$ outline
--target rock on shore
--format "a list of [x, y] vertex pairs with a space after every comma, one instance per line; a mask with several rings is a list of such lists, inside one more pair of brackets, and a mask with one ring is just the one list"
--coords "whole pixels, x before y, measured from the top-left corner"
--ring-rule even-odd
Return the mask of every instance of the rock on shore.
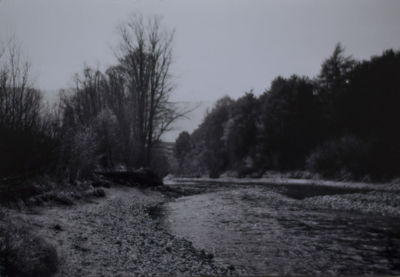
[[48, 209], [40, 209], [33, 213], [23, 215], [23, 220], [35, 228], [37, 233], [56, 246], [62, 262], [57, 276], [158, 276], [162, 275], [175, 276], [226, 275], [235, 274], [235, 272], [216, 264], [212, 257], [203, 251], [196, 249], [186, 240], [172, 236], [155, 220], [149, 216], [147, 209], [165, 201], [164, 197], [160, 192], [121, 187], [107, 189], [107, 198], [96, 202], [77, 205], [70, 207], [55, 207]]

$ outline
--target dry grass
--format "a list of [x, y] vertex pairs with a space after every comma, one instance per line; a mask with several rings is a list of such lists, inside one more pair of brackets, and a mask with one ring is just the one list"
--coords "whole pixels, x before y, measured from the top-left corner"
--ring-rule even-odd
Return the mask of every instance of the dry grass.
[[2, 276], [10, 276], [8, 277], [18, 276], [22, 277], [29, 276], [33, 277], [38, 276], [46, 277], [54, 275], [57, 271], [59, 263], [57, 251], [55, 247], [40, 237], [32, 233], [28, 227], [26, 226], [14, 223], [8, 220], [4, 220], [0, 229], [0, 270]]

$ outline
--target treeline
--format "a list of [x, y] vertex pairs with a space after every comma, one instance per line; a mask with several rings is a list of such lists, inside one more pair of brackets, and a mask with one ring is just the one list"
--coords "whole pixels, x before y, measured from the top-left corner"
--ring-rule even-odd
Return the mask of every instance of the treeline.
[[235, 101], [228, 97], [218, 100], [214, 107], [205, 117], [201, 125], [191, 134], [183, 131], [176, 140], [175, 153], [178, 163], [176, 173], [186, 175], [206, 175], [216, 177], [225, 172], [240, 176], [260, 176], [267, 171], [278, 171], [282, 172], [305, 171], [327, 178], [382, 180], [400, 176], [400, 131], [398, 126], [400, 118], [400, 52], [391, 50], [365, 61], [356, 61], [350, 56], [346, 56], [342, 47], [338, 43], [332, 55], [322, 63], [319, 75], [315, 78], [293, 76], [289, 78], [277, 77], [268, 89], [257, 98], [251, 91]]
[[145, 19], [139, 16], [135, 16], [120, 27], [120, 43], [117, 51], [117, 63], [103, 72], [86, 66], [82, 72], [75, 75], [73, 87], [62, 91], [56, 106], [50, 109], [45, 103], [41, 93], [30, 80], [30, 66], [22, 56], [20, 48], [14, 39], [0, 48], [0, 180], [7, 180], [15, 178], [25, 178], [45, 174], [71, 180], [87, 178], [96, 170], [102, 169], [154, 167], [161, 173], [165, 173], [168, 163], [159, 161], [166, 158], [152, 149], [159, 143], [161, 135], [170, 128], [172, 122], [183, 114], [169, 100], [173, 87], [169, 70], [172, 60], [172, 45], [173, 33], [167, 31], [161, 27], [158, 18]]
[[5, 46], [0, 48], [0, 176], [4, 177], [19, 175], [30, 175], [34, 172], [41, 172], [55, 161], [54, 150], [57, 133], [57, 128], [52, 125], [56, 122], [47, 115], [47, 111], [45, 111], [41, 93], [38, 89], [34, 88], [30, 80], [30, 65], [24, 58], [21, 53], [20, 47], [14, 40], [10, 40]]

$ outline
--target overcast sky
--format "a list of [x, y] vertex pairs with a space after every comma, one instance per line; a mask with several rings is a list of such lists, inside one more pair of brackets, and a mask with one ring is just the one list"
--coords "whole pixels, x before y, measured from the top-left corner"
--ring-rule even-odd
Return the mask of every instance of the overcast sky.
[[113, 47], [119, 42], [115, 27], [134, 12], [149, 15], [155, 14], [163, 16], [163, 21], [167, 27], [176, 29], [174, 48], [175, 60], [173, 71], [177, 88], [173, 100], [214, 100], [226, 94], [236, 97], [253, 88], [257, 94], [268, 88], [272, 79], [278, 75], [288, 76], [292, 74], [315, 76], [318, 72], [322, 61], [331, 54], [336, 42], [342, 42], [347, 52], [357, 58], [367, 58], [388, 48], [400, 49], [400, 0], [357, 1], [353, 0], [278, 1], [256, 0], [111, 0], [0, 0], [0, 39], [6, 39], [12, 33], [22, 42], [32, 62], [37, 86], [45, 90], [56, 90], [71, 85], [72, 74], [81, 70], [84, 64], [105, 67], [114, 63]]
[[312, 77], [318, 74], [321, 62], [331, 54], [336, 43], [341, 42], [348, 53], [359, 59], [366, 59], [389, 48], [400, 49], [400, 0], [294, 0], [290, 1], [282, 0], [270, 1], [264, 0], [104, 0], [0, 0], [0, 39], [5, 40], [13, 34], [21, 41], [32, 62], [36, 86], [55, 95], [56, 90], [70, 86], [73, 73], [81, 71], [84, 64], [105, 68], [115, 62], [113, 51], [118, 43], [117, 26], [133, 13], [141, 13], [145, 15], [161, 15], [166, 28], [176, 29], [173, 72], [177, 87], [173, 97], [174, 101], [214, 101], [225, 94], [236, 98], [252, 88], [257, 95], [266, 89], [277, 75], [289, 76], [293, 74], [306, 75]]

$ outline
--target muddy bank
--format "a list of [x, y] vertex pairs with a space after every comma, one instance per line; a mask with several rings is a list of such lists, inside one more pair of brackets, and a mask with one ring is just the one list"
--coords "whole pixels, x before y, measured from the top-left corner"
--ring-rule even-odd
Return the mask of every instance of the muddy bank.
[[238, 273], [228, 267], [217, 264], [211, 255], [194, 248], [190, 242], [173, 236], [163, 229], [156, 218], [149, 215], [149, 208], [154, 207], [168, 200], [161, 192], [123, 187], [114, 187], [106, 189], [106, 198], [93, 200], [89, 203], [81, 204], [70, 207], [34, 208], [28, 211], [11, 214], [14, 220], [23, 222], [32, 227], [33, 231], [54, 245], [61, 258], [61, 262], [57, 276], [132, 276], [143, 275], [147, 276], [174, 275], [186, 276], [197, 275], [227, 275]]

